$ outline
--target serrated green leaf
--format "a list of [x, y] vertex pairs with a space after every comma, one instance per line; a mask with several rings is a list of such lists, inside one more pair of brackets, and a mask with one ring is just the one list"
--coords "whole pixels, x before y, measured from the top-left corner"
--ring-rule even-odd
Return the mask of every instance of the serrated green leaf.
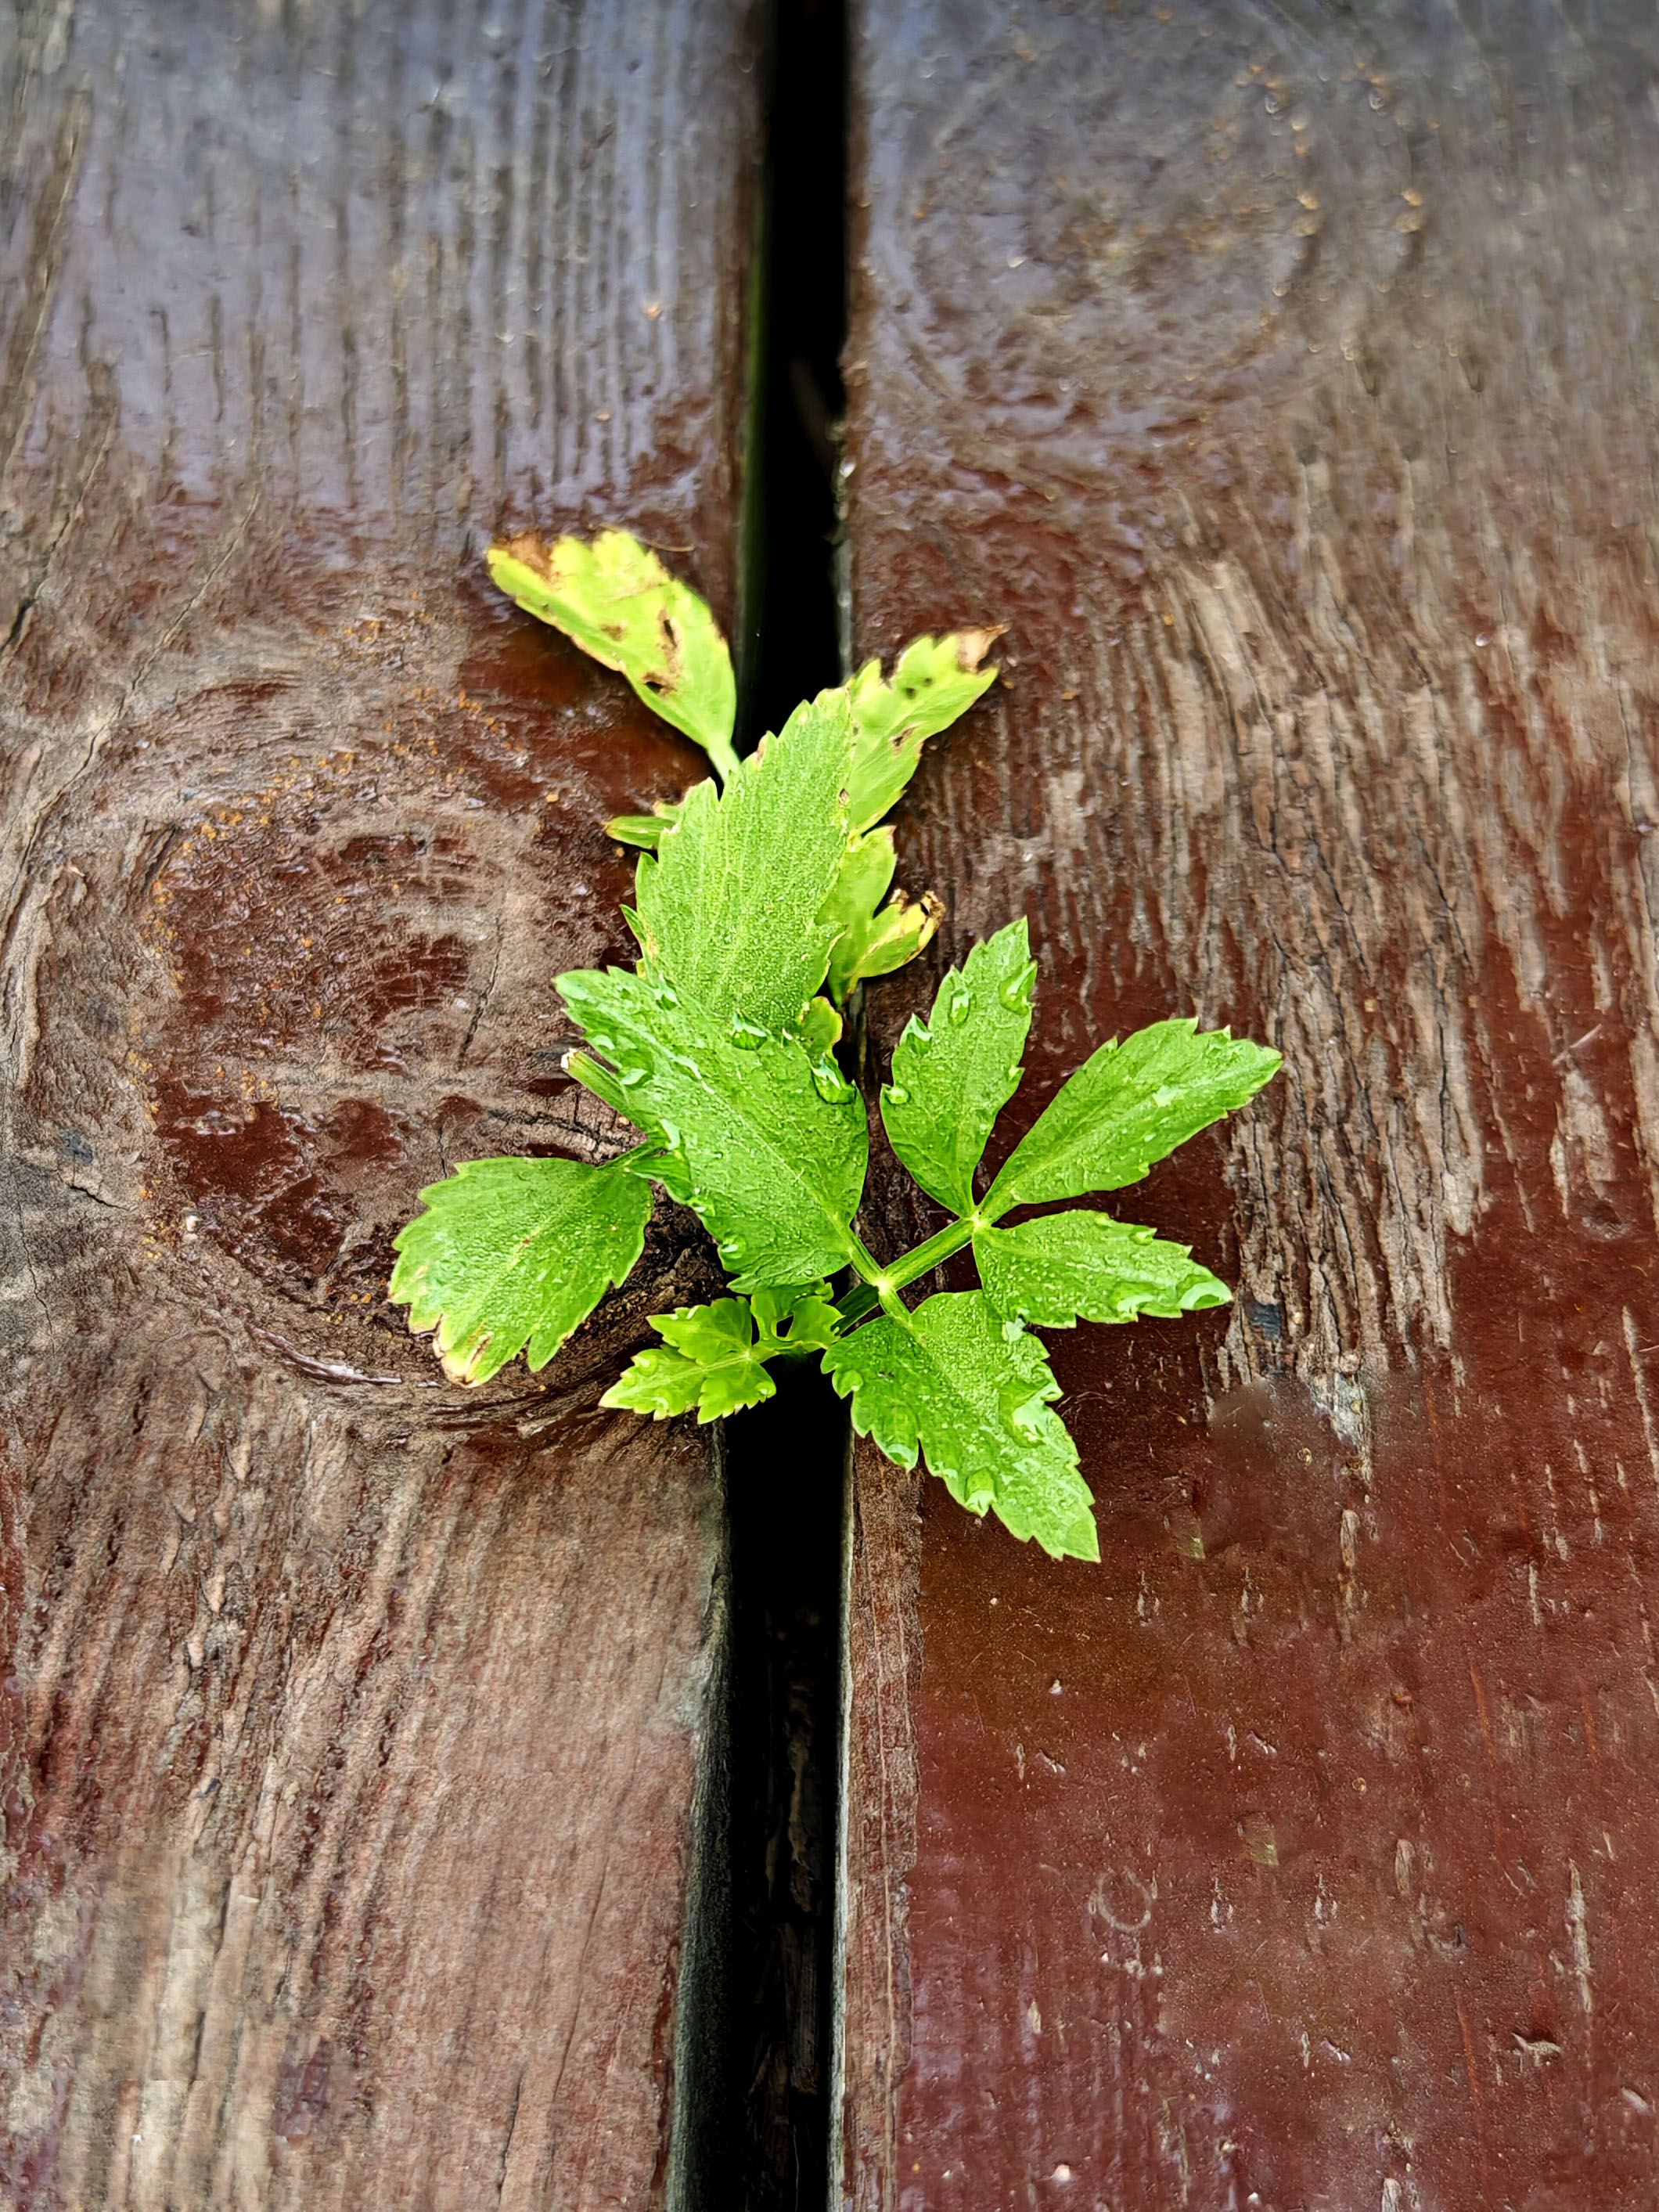
[[939, 1294], [921, 1304], [905, 1322], [885, 1316], [858, 1329], [825, 1354], [823, 1364], [840, 1394], [851, 1398], [854, 1426], [901, 1466], [914, 1466], [919, 1449], [958, 1502], [978, 1515], [991, 1508], [1016, 1537], [1034, 1538], [1053, 1555], [1094, 1560], [1100, 1557], [1090, 1493], [1079, 1473], [1076, 1446], [1050, 1406], [1060, 1392], [1039, 1340], [1001, 1321], [980, 1291]]
[[649, 1189], [620, 1161], [599, 1167], [565, 1159], [496, 1158], [464, 1164], [453, 1176], [420, 1192], [427, 1211], [399, 1231], [390, 1298], [410, 1307], [410, 1327], [417, 1333], [436, 1329], [436, 1349], [452, 1380], [483, 1383], [523, 1349], [532, 1370], [545, 1364], [610, 1288], [623, 1281], [639, 1259], [651, 1206]]
[[815, 1061], [796, 1038], [737, 1036], [665, 984], [630, 971], [613, 969], [562, 975], [556, 985], [588, 1038], [612, 1065], [607, 1072], [585, 1054], [570, 1055], [569, 1072], [661, 1145], [639, 1168], [695, 1210], [715, 1238], [738, 1290], [795, 1285], [831, 1273], [847, 1263], [867, 1160], [868, 1131], [862, 1100], [829, 1060]]
[[1079, 1317], [1093, 1322], [1128, 1322], [1142, 1316], [1169, 1317], [1228, 1303], [1231, 1295], [1216, 1276], [1191, 1260], [1188, 1247], [1158, 1237], [1152, 1230], [1118, 1222], [1097, 1212], [1075, 1209], [1023, 1222], [1011, 1229], [983, 1228], [973, 1239], [974, 1254], [988, 1301], [1001, 1316], [1044, 1328], [1071, 1327]]
[[974, 1211], [973, 1179], [998, 1115], [1021, 1080], [1020, 1060], [1030, 1027], [1036, 965], [1030, 957], [1026, 921], [1022, 918], [972, 948], [962, 969], [946, 972], [927, 1024], [912, 1018], [894, 1052], [892, 1081], [881, 1091], [880, 1105], [884, 1127], [895, 1153], [928, 1194], [961, 1216]]
[[766, 1352], [757, 1348], [750, 1308], [744, 1299], [724, 1298], [710, 1304], [653, 1317], [653, 1324], [667, 1340], [668, 1349], [652, 1347], [638, 1353], [626, 1372], [600, 1400], [601, 1405], [666, 1418], [696, 1408], [702, 1424], [772, 1397], [776, 1388], [765, 1367]]
[[731, 740], [736, 714], [735, 683], [728, 648], [705, 602], [668, 573], [656, 554], [621, 530], [602, 532], [590, 544], [569, 536], [550, 544], [531, 534], [493, 544], [486, 557], [497, 586], [528, 612], [562, 631], [592, 657], [623, 674], [649, 708], [706, 750], [723, 779], [737, 766]]
[[824, 1350], [836, 1340], [841, 1318], [827, 1294], [827, 1287], [822, 1281], [799, 1287], [758, 1289], [752, 1296], [751, 1306], [761, 1336], [772, 1341], [775, 1348], [794, 1352]]
[[853, 839], [821, 917], [836, 932], [827, 982], [831, 997], [840, 1005], [860, 981], [888, 973], [912, 960], [933, 939], [944, 910], [930, 893], [914, 903], [902, 891], [880, 908], [896, 867], [892, 830], [884, 826]]
[[834, 1341], [837, 1317], [820, 1284], [757, 1291], [751, 1302], [733, 1297], [652, 1318], [670, 1348], [643, 1350], [600, 1403], [665, 1418], [696, 1408], [701, 1423], [723, 1417], [775, 1395], [765, 1363], [781, 1354], [823, 1350]]
[[1123, 1187], [1145, 1176], [1151, 1166], [1225, 1113], [1246, 1103], [1281, 1065], [1279, 1053], [1220, 1030], [1199, 1034], [1193, 1018], [1164, 1021], [1102, 1047], [1066, 1081], [1005, 1164], [978, 1211], [989, 1222], [1017, 1206], [1042, 1204]]
[[745, 1298], [726, 1297], [708, 1304], [678, 1309], [674, 1314], [652, 1316], [653, 1325], [677, 1352], [710, 1369], [751, 1350], [756, 1338], [750, 1304]]
[[850, 790], [852, 827], [867, 830], [891, 810], [914, 775], [923, 743], [958, 719], [995, 680], [996, 670], [979, 667], [984, 653], [1001, 632], [993, 629], [961, 632], [939, 639], [926, 636], [914, 641], [900, 656], [890, 683], [884, 679], [877, 659], [865, 664], [847, 687], [858, 730]]
[[629, 1367], [599, 1401], [602, 1407], [634, 1412], [663, 1420], [695, 1409], [703, 1424], [763, 1401], [775, 1395], [775, 1387], [764, 1364], [746, 1353], [713, 1369], [672, 1349], [653, 1346], [637, 1352]]
[[655, 860], [641, 859], [637, 873], [637, 910], [647, 962], [722, 1024], [740, 1018], [775, 1035], [795, 1024], [827, 973], [833, 930], [818, 918], [848, 850], [847, 788], [853, 727], [844, 693], [830, 692], [796, 710], [782, 731], [738, 766], [722, 795], [705, 782], [688, 794], [677, 824], [663, 835]]

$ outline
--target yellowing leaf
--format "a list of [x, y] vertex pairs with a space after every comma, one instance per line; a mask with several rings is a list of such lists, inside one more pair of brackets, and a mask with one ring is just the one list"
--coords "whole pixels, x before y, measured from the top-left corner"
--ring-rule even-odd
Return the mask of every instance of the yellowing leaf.
[[678, 820], [683, 808], [678, 804], [659, 804], [649, 815], [624, 815], [613, 817], [605, 823], [606, 834], [617, 842], [655, 854], [663, 834]]
[[929, 893], [914, 902], [901, 890], [883, 907], [879, 904], [891, 881], [896, 865], [892, 830], [884, 826], [854, 838], [820, 917], [836, 931], [827, 982], [832, 998], [841, 1005], [859, 981], [889, 973], [915, 957], [933, 937], [944, 913], [940, 902]]
[[852, 827], [856, 830], [868, 830], [892, 809], [914, 775], [924, 742], [957, 720], [995, 680], [996, 671], [979, 665], [1001, 631], [994, 629], [963, 631], [937, 640], [928, 635], [914, 641], [899, 657], [890, 681], [883, 678], [878, 660], [867, 661], [847, 686], [857, 732], [849, 797]]
[[600, 664], [621, 672], [647, 706], [705, 750], [723, 779], [737, 766], [732, 742], [737, 695], [729, 651], [706, 603], [669, 573], [655, 553], [621, 530], [601, 532], [591, 544], [569, 536], [550, 544], [532, 534], [492, 544], [486, 557], [491, 575], [499, 587], [529, 613], [558, 629]]
[[909, 963], [931, 942], [945, 914], [940, 902], [930, 892], [914, 902], [900, 890], [878, 912], [851, 931], [832, 960], [831, 985], [843, 998], [858, 982], [886, 975]]

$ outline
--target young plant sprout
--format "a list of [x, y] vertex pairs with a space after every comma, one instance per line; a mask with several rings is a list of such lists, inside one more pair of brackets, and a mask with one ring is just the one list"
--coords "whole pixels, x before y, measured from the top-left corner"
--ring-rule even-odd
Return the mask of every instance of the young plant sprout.
[[[481, 1159], [420, 1194], [428, 1210], [400, 1232], [391, 1291], [458, 1382], [481, 1383], [522, 1351], [538, 1370], [641, 1257], [655, 1183], [698, 1214], [731, 1277], [728, 1296], [653, 1320], [663, 1344], [639, 1353], [600, 1402], [656, 1416], [724, 1417], [773, 1395], [775, 1360], [816, 1355], [851, 1408], [854, 1428], [904, 1468], [921, 1455], [961, 1504], [1061, 1557], [1099, 1558], [1091, 1505], [1038, 1328], [1165, 1316], [1225, 1303], [1231, 1293], [1181, 1245], [1067, 1200], [1120, 1188], [1261, 1088], [1280, 1064], [1273, 1049], [1170, 1019], [1102, 1046], [1060, 1089], [987, 1188], [979, 1169], [997, 1117], [1020, 1081], [1036, 974], [1021, 918], [977, 945], [943, 979], [927, 1022], [909, 1021], [879, 1099], [882, 1124], [896, 1158], [951, 1219], [916, 1249], [882, 1261], [858, 1230], [870, 1140], [865, 1103], [834, 1058], [849, 994], [917, 956], [939, 927], [939, 902], [889, 892], [896, 864], [887, 815], [914, 774], [923, 744], [957, 719], [994, 680], [981, 663], [995, 630], [916, 640], [885, 679], [877, 661], [806, 704], [744, 761], [732, 750], [736, 696], [728, 650], [706, 605], [629, 536], [612, 530], [592, 542], [514, 540], [491, 549], [491, 575], [514, 599], [629, 679], [643, 700], [707, 750], [717, 773], [673, 805], [610, 823], [611, 835], [637, 848], [635, 967], [567, 972], [556, 985], [588, 1048], [569, 1054], [569, 1073], [641, 1133], [635, 1146], [603, 1166], [562, 1159]], [[981, 1287], [905, 1302], [905, 1289], [961, 1250], [971, 1251]]]

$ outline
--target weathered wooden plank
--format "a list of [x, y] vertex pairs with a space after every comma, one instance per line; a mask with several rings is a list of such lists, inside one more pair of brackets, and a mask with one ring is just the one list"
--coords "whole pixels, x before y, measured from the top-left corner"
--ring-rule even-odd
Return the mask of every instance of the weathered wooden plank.
[[[1188, 1238], [1243, 1285], [1231, 1314], [1053, 1340], [1103, 1521], [1103, 1566], [1054, 1565], [861, 1455], [852, 1588], [843, 2201], [854, 2206], [1633, 2207], [1650, 2197], [1658, 2101], [1653, 1612], [1659, 1585], [1656, 1430], [1656, 632], [1650, 494], [1656, 455], [1656, 33], [1644, 11], [1121, 3], [1098, 10], [859, 0], [850, 501], [854, 615], [860, 653], [956, 619], [1006, 621], [1006, 683], [913, 787], [906, 875], [951, 894], [940, 960], [1027, 910], [1048, 973], [1018, 1128], [1099, 1037], [1187, 1009], [1281, 1044], [1287, 1071], [1241, 1125], [1125, 1195], [1121, 1212]], [[927, 977], [871, 991], [872, 1080]]]
[[682, 787], [699, 758], [555, 637], [494, 603], [477, 556], [497, 528], [624, 520], [659, 542], [732, 619], [756, 76], [749, 10], [716, 0], [458, 11], [420, 0], [396, 9], [151, 4], [23, 9], [3, 54], [4, 374], [0, 411], [5, 922], [8, 1472], [0, 1498], [5, 1929], [0, 1969], [0, 2198], [16, 2206], [654, 2205], [666, 2189], [678, 1963], [723, 1537], [708, 1439], [594, 1415], [593, 1401], [642, 1318], [697, 1279], [683, 1235], [659, 1225], [639, 1287], [599, 1314], [556, 1370], [455, 1393], [384, 1299], [392, 1236], [423, 1185], [468, 1156], [613, 1145], [559, 1070], [556, 971], [619, 953], [623, 868], [599, 828], [609, 813]]

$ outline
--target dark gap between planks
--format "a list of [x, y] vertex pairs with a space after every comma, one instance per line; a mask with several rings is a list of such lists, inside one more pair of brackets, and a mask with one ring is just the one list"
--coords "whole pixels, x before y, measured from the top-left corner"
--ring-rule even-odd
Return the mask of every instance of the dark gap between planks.
[[[732, 1551], [733, 1966], [737, 1974], [732, 2022], [742, 2167], [723, 2202], [747, 2212], [820, 2212], [827, 2205], [840, 1652], [841, 1547], [847, 1415], [826, 1377], [805, 1364], [781, 1376], [778, 1397], [729, 1427], [727, 1479]], [[842, 680], [834, 580], [836, 430], [842, 404], [838, 364], [846, 320], [844, 9], [840, 0], [779, 0], [774, 21], [760, 504], [760, 630], [750, 720], [754, 734], [779, 727], [799, 700]]]
[[[829, 2203], [842, 1541], [847, 1411], [822, 1373], [804, 1364], [779, 1371], [777, 1397], [728, 1425], [725, 1438], [730, 1551], [726, 1790], [709, 1793], [703, 1842], [712, 1860], [724, 1853], [727, 1891], [714, 1902], [706, 1954], [720, 1950], [686, 1999], [702, 2014], [701, 2049], [716, 2052], [684, 2171], [685, 2212], [823, 2212]], [[845, 0], [778, 0], [774, 14], [759, 339], [750, 436], [754, 495], [745, 501], [745, 653], [741, 732], [749, 744], [780, 726], [799, 700], [842, 680], [835, 583], [836, 473], [846, 289]]]

